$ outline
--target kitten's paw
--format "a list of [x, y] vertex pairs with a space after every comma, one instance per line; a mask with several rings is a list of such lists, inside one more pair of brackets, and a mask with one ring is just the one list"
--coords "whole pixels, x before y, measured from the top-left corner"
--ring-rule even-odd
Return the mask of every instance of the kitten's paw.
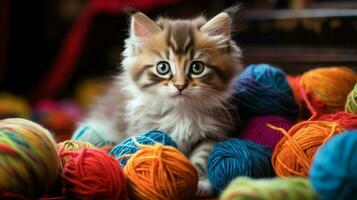
[[198, 183], [198, 188], [196, 194], [197, 197], [210, 197], [214, 196], [214, 193], [213, 188], [211, 184], [208, 179], [204, 179], [206, 180], [200, 180]]

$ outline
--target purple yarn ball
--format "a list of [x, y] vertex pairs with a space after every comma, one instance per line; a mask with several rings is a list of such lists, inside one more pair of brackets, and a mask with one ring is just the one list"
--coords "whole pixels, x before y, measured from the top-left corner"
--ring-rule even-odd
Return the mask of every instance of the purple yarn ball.
[[278, 131], [272, 129], [267, 126], [267, 124], [270, 124], [274, 126], [282, 128], [287, 131], [292, 125], [292, 123], [288, 120], [283, 117], [279, 116], [276, 116], [270, 115], [268, 116], [262, 116], [254, 117], [250, 119], [244, 123], [241, 129], [240, 136], [240, 138], [250, 140], [256, 143], [268, 146], [274, 150], [274, 149], [276, 145], [280, 140], [283, 136], [283, 134]]

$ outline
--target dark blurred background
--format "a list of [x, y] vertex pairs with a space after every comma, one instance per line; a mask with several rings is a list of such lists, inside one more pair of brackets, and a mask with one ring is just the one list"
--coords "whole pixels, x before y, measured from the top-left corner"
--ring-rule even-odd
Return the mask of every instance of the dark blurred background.
[[[30, 1], [8, 0], [0, 0], [0, 90], [23, 96], [32, 101], [47, 97], [73, 97], [81, 84], [87, 80], [102, 80], [119, 70], [120, 55], [123, 48], [123, 40], [127, 37], [128, 18], [122, 11], [123, 6], [129, 6], [140, 9], [151, 17], [155, 18], [160, 15], [176, 18], [187, 18], [196, 16], [202, 13], [209, 17], [238, 2], [229, 0], [116, 0], [40, 0]], [[241, 0], [242, 9], [235, 24], [236, 32], [235, 39], [244, 51], [244, 64], [265, 62], [276, 65], [282, 68], [288, 73], [297, 74], [313, 67], [332, 65], [344, 65], [355, 67], [357, 62], [357, 1], [323, 0]]]

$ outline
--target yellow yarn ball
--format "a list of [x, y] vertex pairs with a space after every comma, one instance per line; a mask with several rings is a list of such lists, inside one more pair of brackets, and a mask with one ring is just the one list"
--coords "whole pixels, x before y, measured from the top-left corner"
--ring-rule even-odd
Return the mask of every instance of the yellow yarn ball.
[[357, 83], [356, 83], [353, 90], [349, 93], [346, 101], [345, 107], [345, 111], [348, 112], [352, 113], [357, 114]]

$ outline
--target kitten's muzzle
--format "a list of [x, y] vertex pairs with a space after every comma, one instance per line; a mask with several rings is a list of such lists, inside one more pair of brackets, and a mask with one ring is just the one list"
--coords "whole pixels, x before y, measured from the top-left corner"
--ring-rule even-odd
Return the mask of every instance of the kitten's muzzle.
[[174, 87], [175, 86], [180, 94], [182, 94], [182, 92], [188, 85], [189, 84], [177, 85], [175, 83]]

